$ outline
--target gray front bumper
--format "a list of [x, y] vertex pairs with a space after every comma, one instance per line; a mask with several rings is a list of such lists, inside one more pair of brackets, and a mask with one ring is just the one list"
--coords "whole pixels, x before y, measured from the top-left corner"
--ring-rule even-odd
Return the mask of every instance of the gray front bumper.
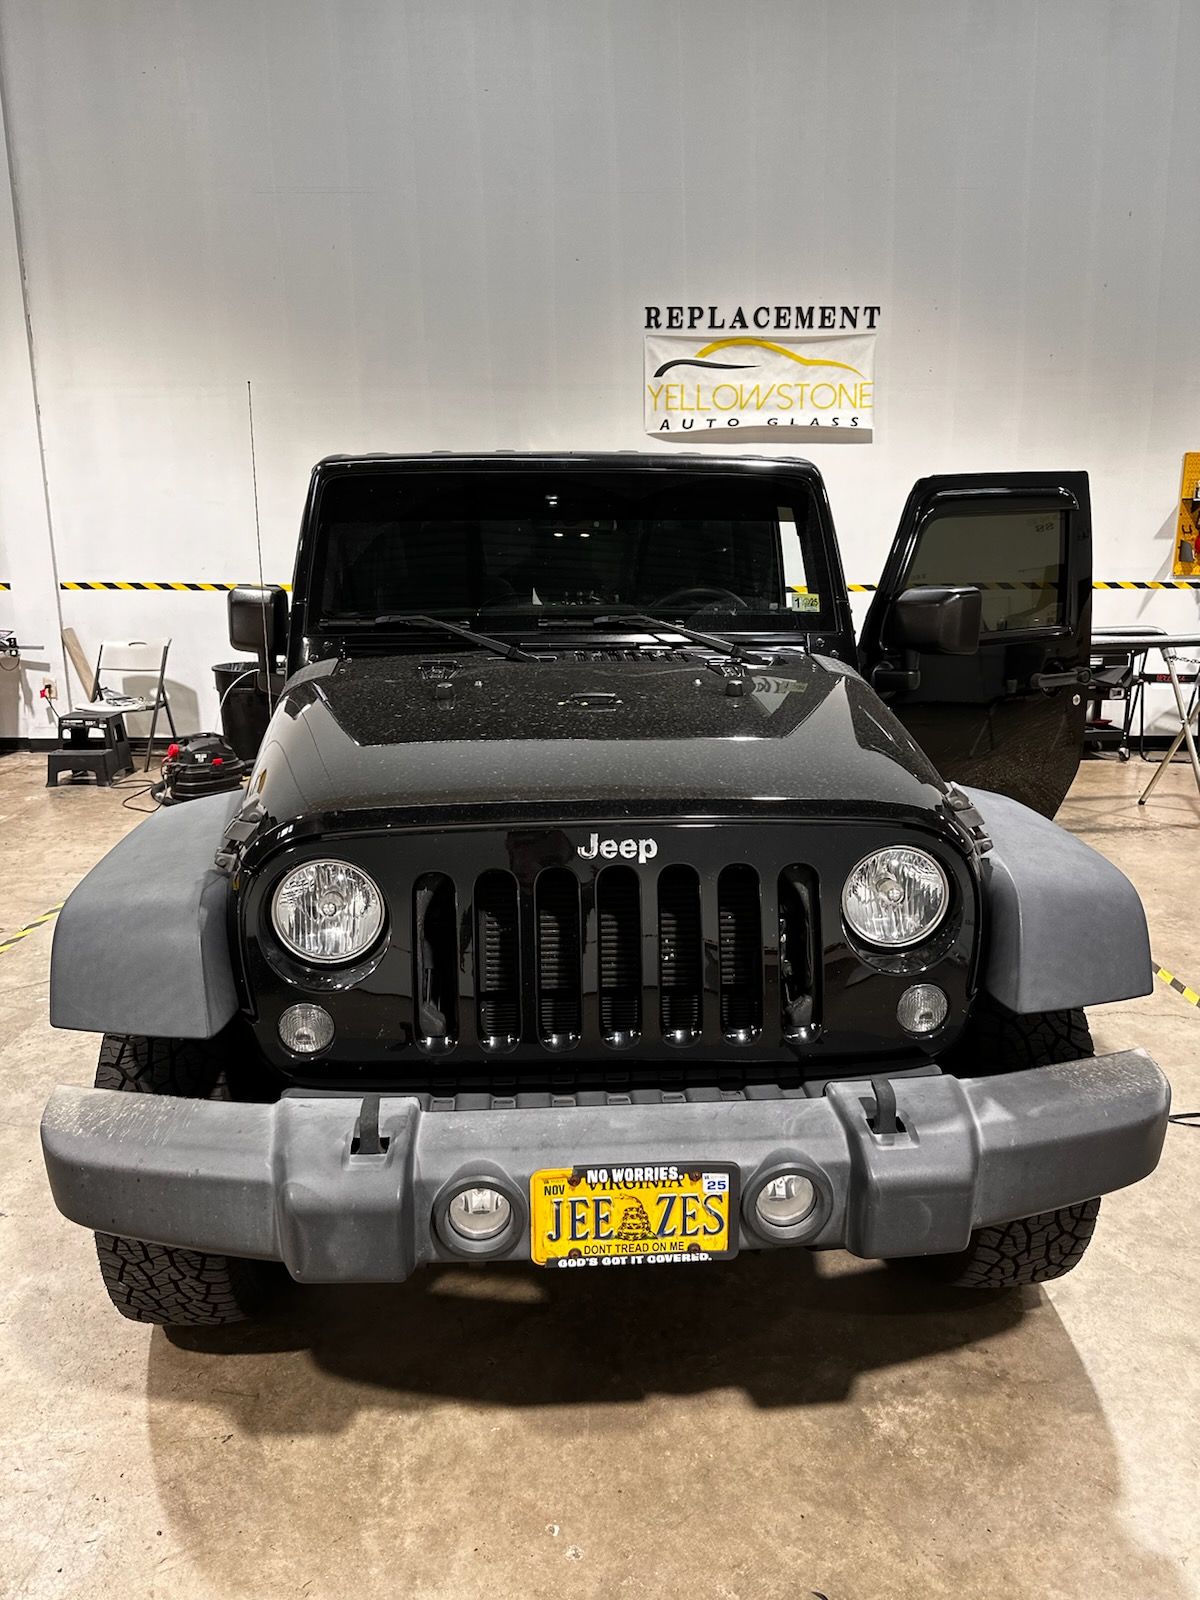
[[[795, 1242], [880, 1257], [946, 1253], [965, 1248], [971, 1229], [1086, 1200], [1133, 1183], [1155, 1169], [1165, 1133], [1170, 1091], [1161, 1071], [1143, 1051], [1129, 1051], [990, 1078], [926, 1077], [893, 1080], [902, 1132], [875, 1134], [872, 1087], [861, 1080], [829, 1083], [824, 1098], [724, 1096], [718, 1091], [624, 1096], [524, 1097], [476, 1109], [428, 1107], [415, 1097], [384, 1095], [378, 1112], [385, 1153], [358, 1153], [354, 1138], [362, 1096], [287, 1096], [275, 1105], [204, 1102], [103, 1090], [58, 1088], [43, 1114], [42, 1141], [54, 1199], [66, 1217], [89, 1228], [165, 1244], [285, 1263], [294, 1278], [308, 1282], [401, 1280], [429, 1260], [454, 1259], [433, 1226], [434, 1206], [447, 1186], [476, 1175], [508, 1188], [522, 1222], [530, 1175], [540, 1168], [656, 1162], [735, 1162], [745, 1196], [763, 1172], [794, 1162], [822, 1175], [829, 1199], [817, 1232]], [[529, 1259], [528, 1228], [519, 1226], [508, 1259]], [[739, 1244], [753, 1248], [763, 1244], [743, 1218]]]

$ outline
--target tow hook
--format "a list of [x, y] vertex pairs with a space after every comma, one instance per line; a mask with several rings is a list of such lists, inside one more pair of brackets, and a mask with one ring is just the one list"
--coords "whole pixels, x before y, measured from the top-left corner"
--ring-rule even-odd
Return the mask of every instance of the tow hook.
[[379, 1126], [381, 1095], [370, 1094], [363, 1097], [359, 1116], [356, 1122], [351, 1147], [351, 1156], [377, 1156], [386, 1154], [390, 1141], [389, 1136], [381, 1136]]
[[895, 1136], [904, 1130], [898, 1118], [895, 1090], [892, 1081], [886, 1077], [877, 1077], [870, 1080], [875, 1097], [874, 1111], [867, 1119], [867, 1124], [871, 1132], [878, 1137]]

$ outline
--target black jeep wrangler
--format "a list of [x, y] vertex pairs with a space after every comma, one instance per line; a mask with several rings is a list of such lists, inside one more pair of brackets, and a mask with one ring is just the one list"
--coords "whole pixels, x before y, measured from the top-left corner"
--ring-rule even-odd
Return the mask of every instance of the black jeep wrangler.
[[1095, 1057], [1082, 1007], [1149, 993], [1153, 975], [1138, 895], [1116, 868], [1050, 821], [1080, 756], [1089, 643], [1090, 509], [1083, 473], [929, 477], [916, 485], [857, 643], [821, 475], [805, 461], [643, 455], [329, 458], [312, 474], [288, 618], [283, 591], [243, 590], [230, 596], [234, 643], [287, 657], [287, 677], [246, 789], [163, 810], [120, 843], [75, 890], [57, 923], [50, 990], [54, 1025], [104, 1034], [95, 1089], [58, 1088], [42, 1122], [45, 1157], [58, 1207], [97, 1234], [105, 1286], [123, 1314], [146, 1322], [218, 1323], [248, 1312], [273, 1261], [303, 1282], [400, 1280], [431, 1260], [517, 1260], [565, 1270], [704, 1263], [750, 1248], [843, 1248], [865, 1257], [903, 1258], [960, 1285], [1001, 1288], [1056, 1277], [1080, 1260], [1103, 1194], [1146, 1176], [1158, 1161], [1168, 1110], [1168, 1084], [1142, 1051]]

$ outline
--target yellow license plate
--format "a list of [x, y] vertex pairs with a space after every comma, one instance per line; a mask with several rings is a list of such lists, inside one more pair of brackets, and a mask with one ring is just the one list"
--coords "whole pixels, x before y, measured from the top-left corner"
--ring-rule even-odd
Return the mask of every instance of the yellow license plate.
[[537, 1171], [530, 1182], [531, 1254], [536, 1265], [565, 1268], [593, 1265], [630, 1265], [703, 1262], [735, 1254], [732, 1231], [736, 1212], [738, 1169], [728, 1163], [668, 1163], [591, 1165]]

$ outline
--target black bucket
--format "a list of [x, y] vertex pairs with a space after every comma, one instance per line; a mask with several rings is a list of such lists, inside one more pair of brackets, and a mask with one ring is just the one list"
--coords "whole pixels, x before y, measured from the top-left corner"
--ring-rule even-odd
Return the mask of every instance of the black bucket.
[[[221, 698], [221, 726], [224, 737], [239, 757], [248, 762], [255, 759], [270, 718], [270, 709], [266, 693], [257, 687], [258, 669], [257, 664], [243, 660], [215, 665], [213, 670], [218, 694]], [[273, 695], [277, 696], [283, 685], [283, 675], [276, 673], [272, 680]]]

